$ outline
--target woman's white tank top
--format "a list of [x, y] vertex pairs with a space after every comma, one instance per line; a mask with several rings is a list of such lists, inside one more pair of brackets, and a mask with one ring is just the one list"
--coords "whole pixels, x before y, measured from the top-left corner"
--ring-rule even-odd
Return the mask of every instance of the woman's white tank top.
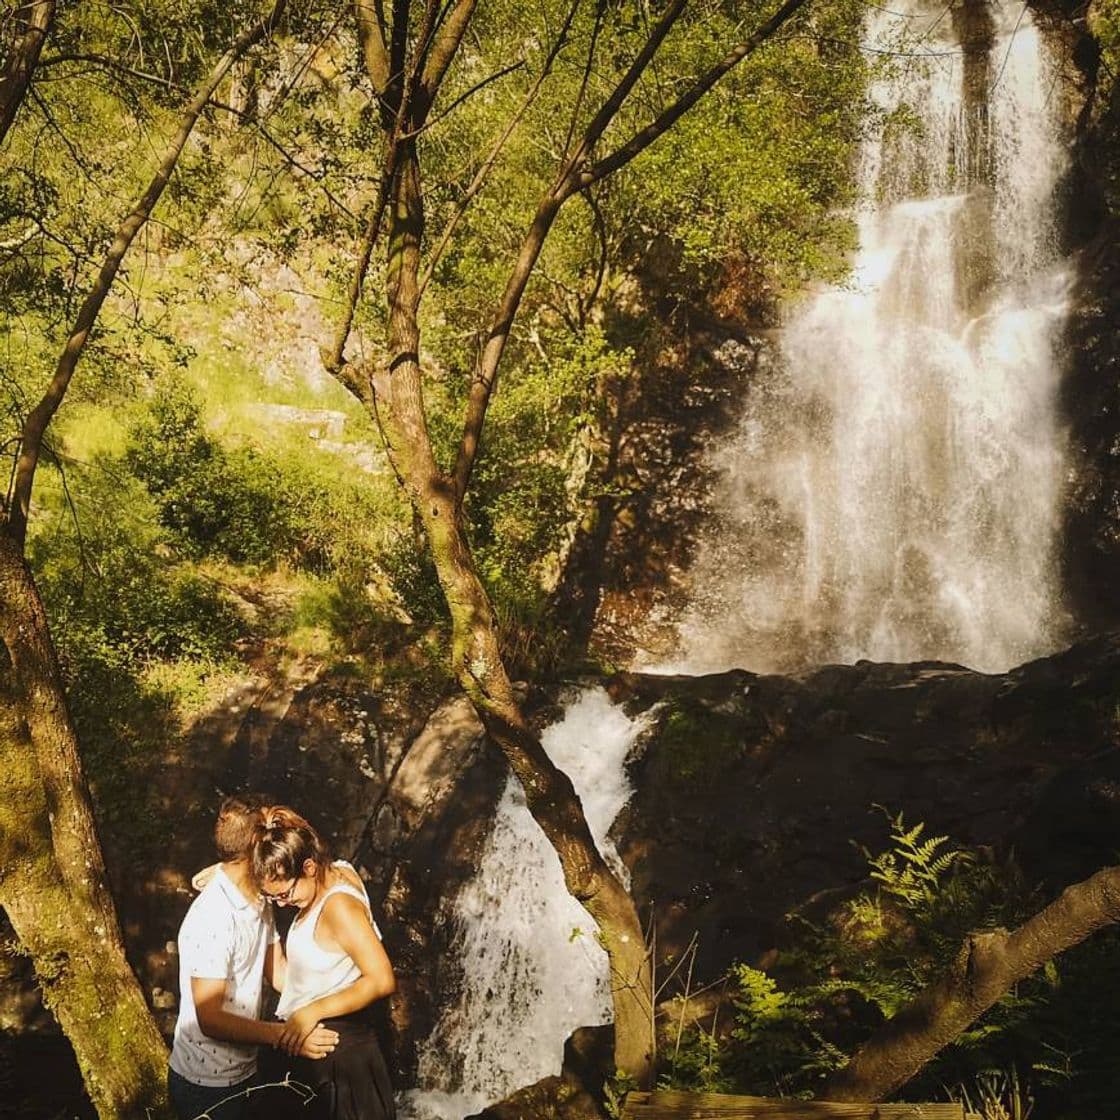
[[[334, 894], [345, 893], [360, 900], [369, 915], [370, 907], [366, 891], [347, 882], [331, 886], [316, 903], [290, 927], [286, 941], [287, 967], [283, 992], [276, 1010], [277, 1018], [286, 1019], [295, 1011], [313, 1001], [348, 987], [361, 976], [361, 971], [350, 956], [342, 950], [325, 950], [315, 942], [315, 931], [324, 903]], [[353, 871], [351, 864], [337, 860], [332, 866]], [[380, 931], [370, 915], [374, 931], [380, 940]]]

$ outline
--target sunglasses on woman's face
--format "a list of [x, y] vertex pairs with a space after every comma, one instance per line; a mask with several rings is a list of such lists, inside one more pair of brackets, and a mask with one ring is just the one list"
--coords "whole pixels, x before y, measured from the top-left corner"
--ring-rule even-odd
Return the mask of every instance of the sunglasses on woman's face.
[[282, 891], [274, 893], [271, 893], [262, 889], [259, 893], [262, 899], [272, 903], [284, 903], [290, 900], [300, 880], [294, 879], [289, 887]]

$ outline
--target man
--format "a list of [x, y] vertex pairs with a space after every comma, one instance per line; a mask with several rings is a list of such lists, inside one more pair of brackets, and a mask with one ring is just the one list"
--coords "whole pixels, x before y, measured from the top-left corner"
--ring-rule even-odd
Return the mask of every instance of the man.
[[[271, 908], [261, 899], [251, 879], [249, 858], [255, 829], [266, 801], [257, 795], [228, 796], [221, 804], [214, 835], [219, 861], [215, 873], [192, 904], [179, 930], [180, 1006], [169, 1064], [168, 1083], [171, 1101], [180, 1120], [194, 1120], [205, 1113], [213, 1120], [241, 1120], [256, 1072], [258, 1046], [276, 1044], [285, 1024], [261, 1021], [263, 981], [279, 974], [280, 946]], [[305, 1041], [300, 1055], [315, 1059], [325, 1057], [337, 1044], [338, 1034], [319, 1025]]]

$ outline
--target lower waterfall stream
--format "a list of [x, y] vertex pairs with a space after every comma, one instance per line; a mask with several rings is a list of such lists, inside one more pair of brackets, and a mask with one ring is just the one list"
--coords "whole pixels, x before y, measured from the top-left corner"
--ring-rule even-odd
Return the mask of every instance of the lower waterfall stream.
[[[557, 856], [528, 811], [519, 782], [510, 775], [475, 877], [461, 890], [452, 907], [463, 982], [458, 998], [448, 1007], [420, 1053], [418, 1081], [423, 1088], [406, 1096], [401, 1113], [416, 1120], [459, 1120], [518, 1089], [559, 1071], [565, 1040], [577, 1027], [609, 1023], [611, 1014], [607, 961], [589, 916], [567, 892]], [[598, 846], [613, 869], [628, 883], [628, 874], [607, 834], [631, 793], [623, 763], [646, 725], [645, 718], [631, 719], [598, 687], [580, 692], [567, 707], [561, 719], [544, 730], [541, 740], [551, 759], [571, 777]]]

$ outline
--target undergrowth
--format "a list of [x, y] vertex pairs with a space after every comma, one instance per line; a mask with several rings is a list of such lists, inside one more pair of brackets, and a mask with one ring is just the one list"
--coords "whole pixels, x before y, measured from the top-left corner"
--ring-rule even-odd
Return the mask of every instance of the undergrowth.
[[[1016, 927], [1050, 900], [1025, 879], [1013, 858], [999, 858], [989, 850], [968, 850], [897, 815], [889, 816], [890, 843], [882, 852], [865, 852], [870, 884], [820, 922], [796, 921], [789, 944], [765, 970], [740, 962], [729, 973], [732, 1015], [720, 1025], [683, 1030], [680, 1044], [662, 1059], [658, 1083], [665, 1088], [809, 1098], [818, 1095], [829, 1073], [844, 1066], [858, 1046], [947, 967], [969, 931]], [[1120, 1069], [1114, 1059], [1114, 1040], [1120, 1036], [1120, 1012], [1107, 994], [1120, 982], [1120, 933], [1109, 929], [1059, 957], [1012, 990], [908, 1083], [901, 1097], [912, 1100], [961, 1099], [988, 1120], [1075, 1120], [1112, 1114], [1120, 1092]]]

